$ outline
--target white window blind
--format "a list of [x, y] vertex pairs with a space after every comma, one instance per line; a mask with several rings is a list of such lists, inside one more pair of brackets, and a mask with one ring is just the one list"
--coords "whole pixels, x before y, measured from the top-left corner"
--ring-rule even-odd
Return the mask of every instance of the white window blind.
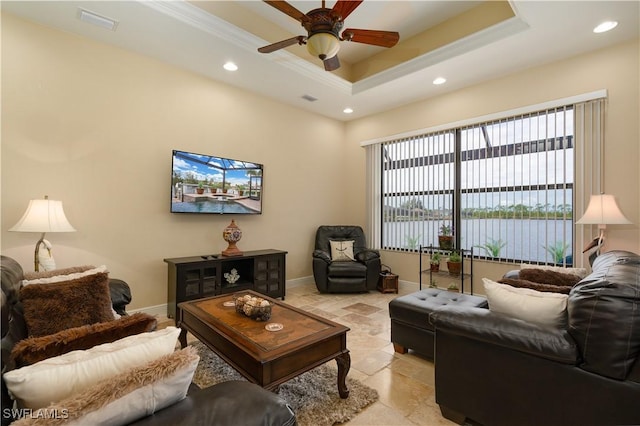
[[[600, 170], [604, 101], [600, 99], [427, 133], [413, 135], [368, 146], [368, 230], [371, 241], [382, 249], [412, 251], [421, 246], [437, 246], [438, 231], [443, 224], [454, 228], [457, 248], [472, 249], [477, 257], [511, 262], [530, 261], [542, 263], [574, 264], [575, 247], [582, 247], [587, 236], [574, 235], [574, 207], [578, 205], [580, 213], [600, 178], [591, 170]], [[576, 193], [576, 177], [582, 185]]]

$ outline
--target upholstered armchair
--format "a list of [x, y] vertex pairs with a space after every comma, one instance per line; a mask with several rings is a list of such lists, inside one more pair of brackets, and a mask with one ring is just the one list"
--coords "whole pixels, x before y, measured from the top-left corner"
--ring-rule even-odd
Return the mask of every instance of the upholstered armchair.
[[367, 249], [364, 233], [360, 226], [320, 226], [316, 232], [315, 247], [312, 255], [314, 279], [318, 290], [322, 293], [335, 293], [364, 292], [376, 289], [381, 269], [381, 264], [379, 252], [375, 250]]

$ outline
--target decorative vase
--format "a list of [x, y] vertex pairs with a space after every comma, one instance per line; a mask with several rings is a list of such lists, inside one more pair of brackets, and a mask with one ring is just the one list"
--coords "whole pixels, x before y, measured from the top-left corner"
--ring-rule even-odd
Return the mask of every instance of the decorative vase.
[[272, 306], [268, 301], [262, 298], [249, 295], [240, 296], [234, 297], [235, 306], [236, 312], [237, 312], [257, 321], [267, 321], [270, 319], [272, 311]]
[[228, 247], [220, 253], [224, 256], [239, 256], [244, 253], [237, 248], [236, 244], [242, 237], [242, 233], [241, 229], [237, 226], [234, 219], [232, 219], [230, 225], [226, 227], [223, 231], [223, 239], [228, 243]]

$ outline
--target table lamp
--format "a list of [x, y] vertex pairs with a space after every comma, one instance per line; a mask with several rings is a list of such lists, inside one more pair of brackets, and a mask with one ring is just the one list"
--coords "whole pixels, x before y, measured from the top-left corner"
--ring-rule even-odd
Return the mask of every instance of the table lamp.
[[[45, 271], [55, 269], [55, 263], [51, 254], [51, 245], [48, 241], [44, 239], [46, 232], [74, 232], [76, 231], [68, 221], [64, 213], [62, 201], [49, 200], [46, 194], [43, 200], [30, 200], [26, 211], [20, 220], [8, 231], [21, 232], [40, 232], [41, 236], [36, 245], [34, 255], [34, 271], [39, 271], [41, 264]], [[47, 251], [46, 253], [40, 254], [40, 248], [43, 244]]]
[[607, 224], [631, 224], [632, 222], [627, 219], [622, 212], [619, 207], [614, 196], [606, 194], [592, 195], [586, 210], [583, 215], [575, 224], [594, 224], [598, 225], [599, 233], [597, 240], [597, 252], [598, 256], [604, 240], [604, 233]]

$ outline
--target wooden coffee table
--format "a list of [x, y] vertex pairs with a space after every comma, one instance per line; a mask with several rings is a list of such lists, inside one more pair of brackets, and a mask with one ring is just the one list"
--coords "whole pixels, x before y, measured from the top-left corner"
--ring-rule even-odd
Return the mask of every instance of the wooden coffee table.
[[[234, 300], [234, 295], [230, 294], [180, 303], [180, 312], [177, 324], [181, 329], [180, 342], [183, 348], [187, 345], [186, 335], [189, 331], [202, 342], [250, 381], [270, 390], [275, 390], [280, 384], [335, 358], [338, 367], [337, 384], [340, 398], [348, 398], [349, 392], [346, 383], [346, 377], [350, 368], [350, 356], [346, 344], [347, 327], [252, 291], [243, 291], [238, 294], [249, 294], [268, 300], [272, 305], [272, 316], [268, 322], [255, 321], [235, 311], [235, 306], [224, 306]], [[283, 328], [278, 331], [268, 331], [264, 326], [274, 323], [282, 324]]]

